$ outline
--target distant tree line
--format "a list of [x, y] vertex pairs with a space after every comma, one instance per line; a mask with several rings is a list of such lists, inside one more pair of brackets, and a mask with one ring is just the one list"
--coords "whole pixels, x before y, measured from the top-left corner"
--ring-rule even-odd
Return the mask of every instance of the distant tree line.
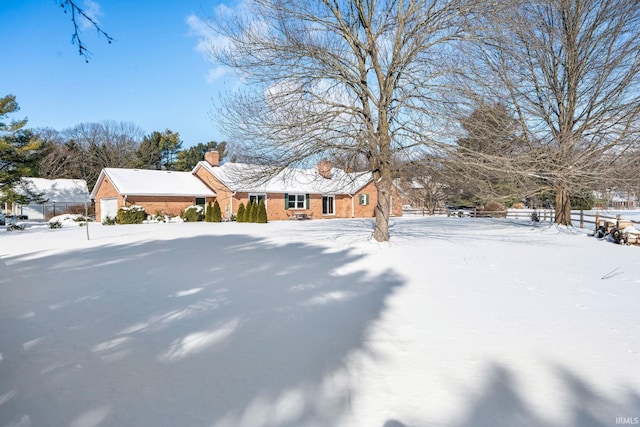
[[179, 133], [169, 130], [153, 132], [147, 135], [135, 124], [128, 122], [105, 121], [98, 123], [81, 123], [69, 129], [58, 131], [50, 128], [38, 129], [27, 129], [27, 119], [10, 119], [20, 110], [15, 96], [7, 95], [0, 98], [0, 202], [10, 201], [22, 203], [38, 199], [38, 195], [29, 193], [28, 188], [20, 188], [19, 183], [22, 177], [85, 179], [91, 190], [103, 168], [136, 168], [166, 170], [189, 171], [202, 159], [207, 151], [218, 150], [221, 161], [228, 157], [227, 142], [208, 141], [184, 148]]

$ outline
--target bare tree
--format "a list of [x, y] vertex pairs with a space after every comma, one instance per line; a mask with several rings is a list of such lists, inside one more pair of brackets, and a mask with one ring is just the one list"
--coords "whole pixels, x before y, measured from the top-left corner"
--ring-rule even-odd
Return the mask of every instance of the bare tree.
[[640, 40], [637, 36], [639, 30], [640, 9], [636, 0], [531, 0], [511, 3], [511, 7], [497, 10], [476, 23], [482, 42], [469, 69], [475, 71], [479, 79], [465, 84], [474, 94], [498, 100], [512, 106], [527, 143], [527, 150], [514, 156], [495, 153], [483, 156], [487, 169], [499, 170], [510, 175], [535, 181], [539, 190], [550, 190], [555, 194], [556, 224], [571, 225], [570, 195], [596, 188], [601, 181], [612, 178], [626, 151], [638, 143], [640, 106], [638, 95], [640, 80]]
[[[54, 177], [67, 176], [71, 178], [85, 179], [90, 187], [95, 183], [102, 168], [109, 167], [131, 168], [136, 166], [136, 151], [144, 132], [134, 124], [127, 122], [106, 121], [98, 123], [82, 123], [61, 133], [61, 138], [53, 139], [49, 149], [49, 155], [41, 165], [41, 172], [45, 176], [50, 175]], [[56, 168], [56, 160], [65, 165], [65, 169]]]
[[411, 151], [433, 140], [442, 107], [439, 100], [443, 75], [453, 40], [459, 39], [466, 30], [465, 15], [480, 2], [467, 0], [315, 0], [305, 1], [283, 0], [250, 0], [245, 2], [248, 13], [231, 16], [222, 14], [211, 21], [212, 27], [225, 37], [225, 44], [210, 47], [214, 60], [235, 70], [246, 85], [246, 91], [228, 94], [220, 108], [224, 129], [237, 140], [249, 143], [246, 151], [252, 152], [259, 162], [281, 167], [332, 156], [354, 159], [363, 156], [377, 188], [378, 197], [373, 238], [387, 242], [393, 157], [402, 151]]
[[79, 54], [88, 64], [91, 54], [86, 45], [82, 40], [80, 36], [81, 31], [81, 27], [85, 24], [95, 30], [99, 36], [104, 36], [110, 45], [114, 39], [104, 31], [95, 18], [87, 11], [78, 6], [77, 2], [73, 0], [56, 0], [56, 2], [65, 13], [70, 13], [73, 26], [72, 43], [77, 45]]

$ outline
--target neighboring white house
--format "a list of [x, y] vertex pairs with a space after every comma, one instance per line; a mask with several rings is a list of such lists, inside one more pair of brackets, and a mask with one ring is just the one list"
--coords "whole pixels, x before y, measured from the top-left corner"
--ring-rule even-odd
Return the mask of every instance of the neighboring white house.
[[15, 203], [11, 204], [5, 203], [4, 209], [8, 215], [14, 215], [25, 216], [29, 219], [42, 220], [52, 216], [68, 212], [71, 209], [83, 210], [85, 205], [91, 203], [88, 189], [86, 181], [81, 179], [59, 179], [29, 178], [22, 178], [21, 183], [18, 185], [17, 192], [25, 194], [25, 187], [35, 194], [40, 194], [45, 203], [33, 203], [24, 205]]

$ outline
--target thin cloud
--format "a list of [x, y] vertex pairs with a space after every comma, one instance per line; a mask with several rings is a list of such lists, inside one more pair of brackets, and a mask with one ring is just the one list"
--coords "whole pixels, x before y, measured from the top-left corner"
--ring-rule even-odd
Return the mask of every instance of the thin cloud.
[[[83, 4], [83, 9], [85, 14], [90, 18], [97, 24], [100, 22], [99, 19], [103, 14], [100, 6], [98, 3], [91, 0], [85, 0]], [[93, 27], [93, 24], [89, 20], [82, 16], [78, 19], [82, 29], [85, 30]]]

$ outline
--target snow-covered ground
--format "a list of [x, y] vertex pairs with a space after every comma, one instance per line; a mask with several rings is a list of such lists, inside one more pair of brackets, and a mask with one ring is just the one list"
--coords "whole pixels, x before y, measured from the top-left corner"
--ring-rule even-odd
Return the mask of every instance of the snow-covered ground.
[[613, 426], [640, 416], [640, 247], [624, 247], [587, 236], [587, 231], [498, 219], [423, 217], [392, 219], [392, 241], [385, 245], [370, 240], [371, 220], [285, 221], [266, 224], [193, 223], [105, 226], [90, 224], [88, 242], [84, 227], [31, 227], [21, 232], [0, 232], [0, 426], [212, 426], [389, 426]]

